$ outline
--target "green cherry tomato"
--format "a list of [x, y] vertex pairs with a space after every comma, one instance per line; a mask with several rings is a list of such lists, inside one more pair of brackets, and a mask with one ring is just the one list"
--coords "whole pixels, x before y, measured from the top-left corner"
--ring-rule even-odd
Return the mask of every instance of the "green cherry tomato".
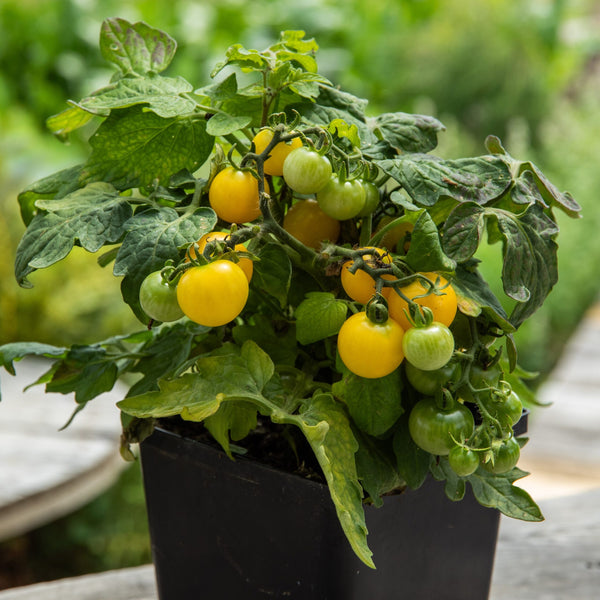
[[484, 406], [493, 417], [499, 420], [503, 426], [513, 426], [521, 419], [523, 407], [521, 400], [515, 392], [511, 392], [509, 395], [504, 397], [496, 394], [491, 394], [482, 400]]
[[472, 434], [474, 427], [474, 419], [470, 410], [465, 406], [457, 402], [446, 408], [440, 408], [433, 398], [428, 397], [420, 400], [413, 408], [409, 416], [409, 432], [416, 445], [434, 455], [448, 455], [451, 449], [457, 445], [455, 441], [461, 441], [468, 438]]
[[451, 468], [455, 473], [461, 477], [467, 477], [476, 471], [480, 463], [480, 459], [477, 452], [469, 448], [461, 446], [456, 446], [451, 449], [448, 456], [448, 460]]
[[406, 361], [404, 366], [406, 375], [409, 382], [414, 389], [424, 395], [433, 395], [443, 386], [447, 383], [453, 374], [456, 368], [456, 364], [449, 363], [439, 369], [425, 371], [416, 367], [410, 362]]
[[283, 177], [287, 185], [294, 191], [300, 194], [313, 194], [319, 192], [330, 180], [332, 173], [332, 169], [331, 164], [327, 157], [321, 155], [315, 151], [303, 146], [292, 150], [283, 163]]
[[416, 367], [422, 370], [431, 371], [439, 369], [447, 364], [452, 356], [454, 351], [454, 339], [452, 334], [446, 326], [440, 323], [434, 321], [430, 325], [421, 327], [412, 327], [406, 331], [403, 340], [403, 349], [406, 359]]
[[376, 185], [370, 182], [361, 181], [365, 191], [365, 202], [363, 207], [357, 216], [367, 216], [374, 212], [378, 205], [380, 200], [379, 190]]
[[502, 441], [501, 445], [493, 449], [494, 460], [482, 463], [483, 468], [490, 472], [497, 474], [505, 473], [515, 467], [520, 457], [520, 446], [514, 436], [510, 436], [510, 437]]
[[155, 271], [147, 276], [143, 281], [140, 288], [139, 297], [140, 303], [142, 308], [147, 315], [154, 320], [162, 322], [168, 322], [177, 320], [185, 316], [177, 301], [177, 295], [176, 288], [164, 282], [163, 278], [160, 271]]
[[[497, 388], [503, 373], [501, 367], [497, 364], [486, 368], [477, 363], [473, 363], [469, 371], [469, 382], [473, 389], [480, 391], [479, 398], [491, 398], [491, 388]], [[464, 385], [459, 391], [460, 396], [466, 400], [471, 402], [475, 402], [473, 391], [470, 386]]]
[[347, 181], [342, 182], [335, 173], [329, 180], [327, 184], [315, 195], [321, 209], [328, 215], [333, 218], [341, 221], [353, 218], [359, 214], [363, 208], [365, 203], [365, 190], [361, 182], [357, 180]]

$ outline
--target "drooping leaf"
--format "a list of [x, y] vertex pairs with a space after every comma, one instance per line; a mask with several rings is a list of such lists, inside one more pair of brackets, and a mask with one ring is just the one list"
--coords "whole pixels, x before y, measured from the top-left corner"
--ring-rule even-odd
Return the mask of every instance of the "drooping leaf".
[[87, 124], [93, 117], [91, 113], [76, 106], [72, 106], [59, 113], [50, 117], [46, 120], [46, 124], [50, 131], [56, 135], [63, 138], [69, 133]]
[[347, 315], [347, 303], [337, 300], [333, 294], [325, 292], [309, 292], [297, 308], [295, 312], [296, 324], [296, 335], [298, 342], [304, 345], [310, 344], [328, 337], [337, 334]]
[[34, 270], [47, 267], [66, 257], [70, 253], [76, 242], [90, 252], [97, 252], [104, 244], [117, 242], [125, 232], [125, 224], [132, 214], [132, 208], [126, 198], [119, 195], [113, 186], [107, 183], [100, 182], [91, 184], [58, 200], [38, 200], [37, 206], [49, 212], [36, 214], [26, 231], [17, 249], [15, 264], [15, 276], [22, 287], [32, 287], [26, 278]]
[[378, 138], [387, 142], [397, 155], [402, 152], [419, 153], [425, 153], [434, 149], [438, 144], [437, 133], [446, 129], [437, 119], [429, 116], [397, 112], [395, 113], [385, 113], [368, 120], [368, 125]]
[[91, 154], [83, 169], [82, 177], [85, 182], [103, 180], [111, 183], [118, 189], [127, 189], [148, 186], [157, 181], [167, 186], [171, 176], [183, 169], [193, 172], [206, 161], [212, 150], [214, 143], [214, 138], [206, 133], [206, 120], [193, 117], [181, 117], [163, 118], [151, 111], [144, 111], [142, 106], [135, 106], [127, 109], [113, 110], [90, 139], [92, 150]]
[[56, 358], [66, 356], [67, 349], [37, 342], [14, 342], [0, 346], [0, 363], [4, 369], [14, 376], [16, 374], [13, 362], [18, 361], [27, 356], [40, 356], [50, 358]]
[[179, 215], [175, 210], [165, 207], [137, 213], [127, 222], [127, 233], [117, 255], [113, 271], [116, 276], [124, 276], [121, 288], [123, 297], [143, 323], [145, 316], [139, 305], [139, 288], [146, 275], [163, 267], [166, 261], [170, 259], [175, 261], [179, 260], [179, 248], [193, 243], [212, 230], [218, 219], [212, 209], [203, 207], [190, 214]]
[[506, 161], [500, 156], [485, 156], [452, 160], [445, 160], [435, 156], [426, 154], [405, 154], [396, 158], [377, 161], [382, 170], [401, 185], [408, 193], [417, 205], [429, 207], [433, 206], [442, 198], [449, 197], [459, 202], [467, 202], [471, 201], [484, 205], [502, 196], [512, 183], [512, 176]]
[[395, 371], [384, 377], [373, 379], [363, 378], [349, 372], [345, 372], [341, 380], [333, 384], [332, 390], [335, 396], [341, 399], [347, 406], [352, 419], [359, 429], [370, 435], [377, 436], [382, 435], [390, 429], [404, 411], [401, 401], [401, 395], [403, 386], [400, 372], [397, 368]]
[[445, 481], [445, 493], [448, 499], [455, 502], [463, 499], [466, 491], [466, 480], [455, 473], [450, 466], [446, 457], [440, 457], [439, 461], [431, 465], [430, 469], [434, 478], [439, 481]]
[[416, 271], [424, 272], [431, 271], [453, 271], [456, 265], [455, 261], [446, 254], [442, 248], [439, 232], [434, 222], [427, 211], [423, 211], [417, 219], [412, 232], [410, 246], [405, 259], [408, 264]]
[[207, 127], [207, 133], [212, 136], [224, 136], [244, 128], [250, 124], [253, 119], [249, 116], [234, 116], [223, 113], [217, 113], [208, 120]]
[[211, 434], [219, 443], [227, 455], [233, 459], [233, 456], [231, 451], [230, 440], [236, 441], [244, 438], [257, 426], [257, 409], [255, 405], [241, 401], [229, 402], [221, 404], [217, 412], [204, 420], [205, 425]]
[[101, 27], [100, 40], [100, 49], [103, 57], [108, 61], [116, 65], [122, 75], [145, 75], [149, 73], [159, 73], [168, 67], [176, 52], [177, 42], [166, 33], [151, 27], [144, 22], [131, 23], [121, 18], [109, 18], [104, 21]]

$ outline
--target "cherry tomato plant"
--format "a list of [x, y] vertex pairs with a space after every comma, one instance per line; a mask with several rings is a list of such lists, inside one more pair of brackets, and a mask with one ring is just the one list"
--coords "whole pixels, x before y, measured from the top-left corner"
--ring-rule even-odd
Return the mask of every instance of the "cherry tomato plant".
[[[497, 137], [487, 137], [481, 155], [449, 160], [434, 154], [443, 125], [434, 117], [398, 112], [367, 116], [367, 103], [318, 73], [316, 42], [298, 31], [286, 31], [265, 51], [231, 46], [205, 82], [164, 75], [176, 51], [176, 42], [166, 32], [116, 18], [103, 22], [100, 39], [101, 52], [115, 70], [110, 82], [47, 120], [52, 133], [63, 140], [85, 124], [92, 131], [86, 160], [32, 183], [17, 197], [26, 229], [15, 257], [17, 283], [30, 288], [30, 273], [57, 263], [77, 245], [99, 254], [99, 267], [112, 269], [140, 330], [86, 346], [58, 347], [30, 342], [0, 347], [1, 363], [14, 374], [13, 362], [27, 355], [43, 355], [53, 362], [44, 380], [49, 390], [77, 393], [78, 411], [127, 373], [132, 388], [119, 404], [123, 418], [122, 455], [132, 457], [130, 446], [149, 435], [155, 422], [182, 417], [213, 434], [230, 457], [242, 446], [259, 419], [288, 441], [292, 430], [305, 435], [323, 482], [327, 483], [351, 547], [371, 567], [362, 502], [382, 503], [381, 496], [415, 487], [429, 475], [447, 480], [447, 490], [470, 484], [479, 502], [522, 520], [543, 518], [533, 499], [513, 483], [526, 474], [515, 467], [520, 445], [512, 433], [522, 406], [513, 389], [524, 390], [513, 333], [541, 306], [557, 279], [557, 211], [576, 218], [581, 210], [571, 195], [559, 191], [532, 162], [512, 157]], [[476, 250], [486, 241], [496, 244], [503, 265], [500, 298], [481, 274]]]

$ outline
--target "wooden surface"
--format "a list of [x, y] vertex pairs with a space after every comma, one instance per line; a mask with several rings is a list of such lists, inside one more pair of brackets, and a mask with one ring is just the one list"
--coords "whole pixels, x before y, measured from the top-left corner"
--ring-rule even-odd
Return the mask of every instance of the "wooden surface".
[[118, 453], [120, 430], [119, 413], [114, 403], [124, 394], [122, 389], [106, 394], [90, 403], [64, 431], [58, 431], [68, 420], [76, 406], [73, 397], [59, 394], [44, 394], [44, 386], [36, 386], [24, 391], [24, 387], [34, 382], [47, 367], [44, 361], [26, 360], [17, 363], [17, 378], [0, 369], [2, 400], [0, 404], [0, 540], [11, 538], [69, 513], [90, 501], [114, 482], [124, 465]]

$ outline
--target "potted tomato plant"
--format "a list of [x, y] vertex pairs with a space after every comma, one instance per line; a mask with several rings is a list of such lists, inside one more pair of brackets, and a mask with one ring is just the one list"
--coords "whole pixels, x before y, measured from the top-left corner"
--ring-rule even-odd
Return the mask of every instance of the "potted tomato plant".
[[[369, 114], [366, 101], [336, 87], [317, 71], [316, 43], [298, 31], [287, 31], [264, 52], [233, 45], [202, 88], [164, 73], [177, 48], [172, 37], [147, 25], [116, 18], [103, 23], [100, 39], [101, 54], [117, 68], [111, 82], [48, 120], [49, 128], [60, 138], [95, 120], [87, 161], [34, 182], [18, 196], [26, 230], [17, 251], [15, 270], [19, 285], [29, 287], [29, 274], [60, 261], [76, 245], [101, 254], [97, 262], [120, 278], [122, 296], [144, 328], [96, 343], [65, 348], [33, 343], [6, 344], [0, 350], [3, 366], [14, 373], [13, 362], [27, 355], [45, 355], [53, 364], [41, 381], [49, 391], [74, 392], [78, 411], [124, 376], [132, 386], [122, 402], [122, 455], [133, 459], [132, 445], [140, 443], [160, 598], [298, 597], [309, 598], [487, 597], [499, 513], [533, 522], [543, 518], [536, 503], [514, 482], [527, 474], [516, 466], [524, 439], [523, 385], [513, 333], [541, 305], [557, 280], [556, 210], [578, 217], [579, 207], [569, 194], [560, 192], [533, 163], [512, 158], [496, 137], [487, 138], [483, 155], [449, 160], [432, 154], [443, 125], [433, 117], [403, 113]], [[479, 269], [478, 248], [497, 242], [504, 296], [498, 299]]]

